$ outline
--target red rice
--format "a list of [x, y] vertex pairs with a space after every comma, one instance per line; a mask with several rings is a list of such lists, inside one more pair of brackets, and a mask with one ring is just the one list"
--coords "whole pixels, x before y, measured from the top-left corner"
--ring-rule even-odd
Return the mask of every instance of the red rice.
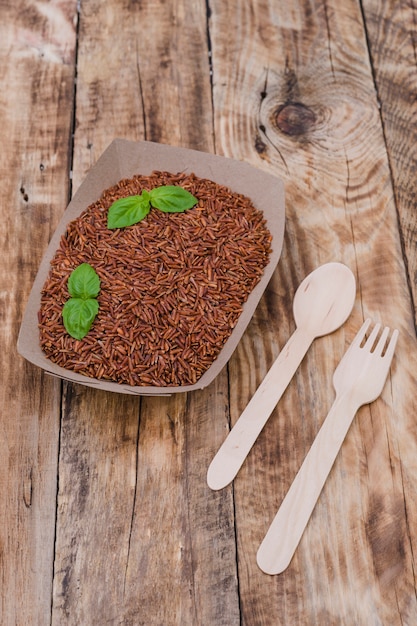
[[[43, 288], [39, 316], [40, 344], [47, 357], [59, 365], [90, 377], [106, 379], [135, 386], [173, 386], [194, 384], [215, 360], [237, 322], [248, 296], [260, 279], [269, 259], [271, 236], [261, 212], [253, 206], [249, 199], [209, 180], [181, 173], [154, 172], [149, 176], [135, 176], [131, 179], [124, 179], [104, 192], [102, 197], [69, 224], [51, 263], [51, 269]], [[198, 205], [186, 212], [167, 214], [153, 208], [144, 220], [126, 229], [107, 230], [107, 210], [116, 199], [160, 186], [179, 184], [198, 198]], [[82, 262], [89, 262], [100, 276], [99, 312], [90, 331], [84, 339], [76, 340], [67, 333], [62, 323], [62, 308], [68, 297], [67, 280], [71, 272]]]

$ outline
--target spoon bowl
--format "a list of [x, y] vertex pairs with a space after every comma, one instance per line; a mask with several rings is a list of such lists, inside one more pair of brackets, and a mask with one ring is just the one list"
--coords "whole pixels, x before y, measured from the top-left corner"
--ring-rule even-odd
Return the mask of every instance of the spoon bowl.
[[350, 314], [355, 300], [356, 290], [356, 284], [354, 276], [350, 269], [342, 263], [332, 262], [323, 265], [317, 268], [302, 281], [295, 294], [293, 304], [293, 314], [297, 328], [302, 328], [316, 338], [332, 333], [344, 323]]

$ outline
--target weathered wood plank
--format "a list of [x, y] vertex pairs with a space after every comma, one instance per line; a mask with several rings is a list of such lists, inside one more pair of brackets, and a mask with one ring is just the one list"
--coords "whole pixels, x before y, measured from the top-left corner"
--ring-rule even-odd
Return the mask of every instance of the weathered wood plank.
[[206, 484], [206, 470], [211, 452], [209, 442], [218, 435], [220, 420], [216, 424], [215, 417], [224, 416], [228, 409], [225, 400], [224, 377], [220, 376], [208, 389], [191, 395], [157, 401], [155, 398], [143, 400], [141, 413], [140, 470], [128, 570], [126, 589], [126, 608], [134, 610], [132, 624], [218, 624], [226, 626], [239, 623], [236, 560], [231, 498], [221, 494], [210, 492]]
[[415, 205], [416, 189], [415, 165], [416, 161], [416, 116], [415, 95], [417, 87], [416, 54], [416, 8], [413, 3], [401, 2], [380, 2], [373, 0], [363, 2], [365, 23], [368, 38], [377, 94], [381, 107], [381, 111], [391, 170], [393, 178], [395, 198], [402, 230], [404, 249], [408, 267], [415, 311], [417, 299], [417, 237]]
[[[404, 2], [396, 3], [390, 2], [386, 3], [367, 1], [364, 5], [364, 15], [378, 98], [381, 105], [381, 111], [399, 219], [413, 305], [414, 321], [417, 322], [416, 304], [417, 300], [417, 250], [415, 200], [416, 191], [415, 168], [415, 149], [416, 137], [415, 116], [415, 96], [417, 77], [415, 58], [416, 32], [416, 9], [412, 4]], [[407, 522], [404, 534], [407, 542], [415, 553], [417, 548], [415, 535], [412, 530], [417, 524], [415, 507], [407, 504], [416, 498], [413, 492], [415, 479], [407, 467], [405, 471], [404, 489], [406, 496]], [[399, 432], [393, 453], [402, 468], [408, 466], [403, 461], [404, 455], [404, 444], [401, 440], [403, 433]], [[415, 424], [411, 415], [415, 414], [415, 407], [410, 400], [407, 409], [411, 411], [408, 427], [408, 438], [415, 439]], [[383, 509], [384, 499], [381, 492], [379, 504]], [[373, 534], [374, 543], [378, 541], [378, 536]]]
[[53, 618], [52, 623], [102, 623], [120, 614], [120, 606], [124, 591], [126, 561], [128, 553], [136, 485], [138, 425], [138, 405], [128, 397], [93, 390], [66, 383], [64, 397], [61, 435], [60, 468], [55, 566]]
[[1, 327], [0, 332], [0, 368], [2, 379], [0, 399], [1, 430], [0, 443], [0, 490], [2, 497], [0, 512], [0, 577], [1, 581], [0, 622], [4, 624], [49, 624], [52, 586], [60, 406], [60, 382], [47, 376], [21, 359], [16, 352], [17, 335], [24, 307], [39, 263], [55, 225], [68, 200], [69, 149], [73, 88], [76, 2], [71, 0], [60, 4], [43, 4], [2, 2], [0, 25], [0, 67], [2, 87], [0, 95], [0, 121], [2, 137], [0, 156], [0, 184], [2, 203], [0, 286]]
[[[60, 482], [53, 623], [83, 623], [164, 624], [215, 624], [227, 626], [239, 623], [237, 577], [232, 496], [228, 493], [212, 494], [204, 480], [209, 461], [229, 424], [227, 372], [223, 372], [209, 388], [199, 393], [161, 398], [122, 398], [66, 386], [59, 472]], [[178, 2], [102, 3], [92, 0], [82, 3], [78, 55], [75, 146], [74, 151], [74, 190], [114, 136], [157, 141], [213, 152], [212, 114], [205, 2]], [[111, 473], [103, 470], [108, 466], [120, 469]]]
[[[356, 274], [359, 292], [353, 315], [342, 331], [316, 342], [234, 483], [242, 618], [244, 624], [337, 624], [399, 623], [416, 621], [413, 544], [408, 519], [416, 514], [414, 497], [416, 441], [405, 434], [413, 431], [415, 353], [406, 348], [416, 344], [408, 288], [396, 223], [397, 218], [384, 139], [373, 84], [361, 14], [357, 3], [292, 3], [292, 9], [269, 2], [246, 3], [236, 8], [222, 2], [212, 2], [213, 80], [217, 150], [225, 155], [247, 160], [282, 177], [286, 183], [287, 207], [287, 230], [281, 266], [231, 364], [231, 416], [234, 423], [272, 359], [266, 348], [272, 338], [262, 335], [268, 310], [273, 311], [270, 323], [281, 347], [293, 328], [290, 302], [298, 283], [313, 267], [330, 260], [344, 261]], [[331, 374], [364, 315], [399, 327], [402, 335], [390, 382], [378, 402], [360, 411], [290, 567], [281, 577], [266, 577], [256, 568], [255, 551], [333, 400]]]
[[76, 189], [92, 164], [96, 161], [113, 138], [120, 137], [135, 140], [148, 140], [213, 152], [214, 141], [213, 136], [206, 12], [205, 2], [178, 2], [148, 1], [123, 3], [119, 0], [104, 5], [98, 0], [90, 0], [82, 3], [81, 14], [77, 88], [74, 185]]

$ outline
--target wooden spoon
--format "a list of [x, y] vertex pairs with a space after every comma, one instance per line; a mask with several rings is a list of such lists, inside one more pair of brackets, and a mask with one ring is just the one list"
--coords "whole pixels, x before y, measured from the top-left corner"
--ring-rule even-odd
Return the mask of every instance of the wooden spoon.
[[259, 387], [213, 459], [208, 469], [207, 480], [209, 487], [214, 490], [222, 489], [233, 480], [277, 403], [281, 397], [312, 342], [316, 338], [333, 332], [344, 323], [353, 308], [356, 292], [355, 278], [348, 267], [340, 263], [329, 263], [319, 267], [305, 278], [298, 288], [294, 298], [293, 307], [296, 330], [283, 348]]

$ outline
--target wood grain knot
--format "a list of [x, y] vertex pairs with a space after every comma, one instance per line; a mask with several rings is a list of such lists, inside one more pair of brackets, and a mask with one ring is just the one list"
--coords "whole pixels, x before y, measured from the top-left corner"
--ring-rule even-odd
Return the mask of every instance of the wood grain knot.
[[291, 136], [302, 135], [307, 133], [316, 123], [316, 116], [313, 110], [307, 106], [301, 103], [296, 102], [292, 103], [286, 104], [278, 108], [275, 114], [275, 122], [278, 128], [284, 133]]
[[22, 185], [20, 188], [21, 197], [22, 196], [25, 202], [28, 202], [29, 198], [27, 193], [26, 192], [25, 188]]

